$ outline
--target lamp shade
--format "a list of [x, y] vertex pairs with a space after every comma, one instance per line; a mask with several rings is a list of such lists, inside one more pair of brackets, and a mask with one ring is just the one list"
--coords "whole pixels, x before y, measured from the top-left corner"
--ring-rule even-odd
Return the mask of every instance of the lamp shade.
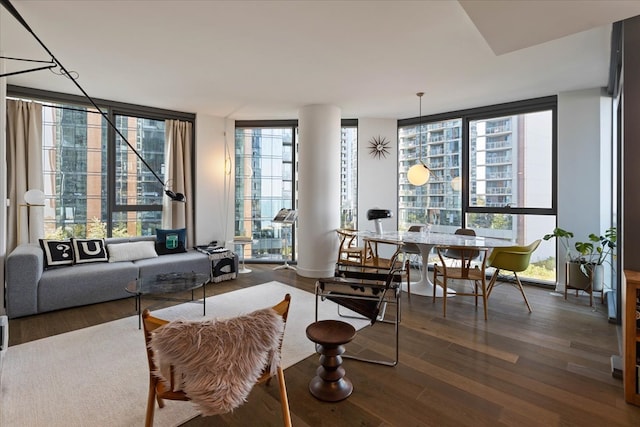
[[367, 219], [370, 220], [375, 220], [380, 219], [391, 218], [394, 214], [390, 211], [392, 210], [380, 209], [369, 209], [367, 212]]
[[454, 191], [460, 191], [462, 187], [462, 183], [460, 175], [456, 177], [454, 177], [451, 181], [451, 187], [452, 187]]
[[412, 166], [408, 171], [407, 176], [408, 180], [412, 185], [419, 186], [426, 184], [430, 176], [430, 172], [428, 168], [421, 162]]

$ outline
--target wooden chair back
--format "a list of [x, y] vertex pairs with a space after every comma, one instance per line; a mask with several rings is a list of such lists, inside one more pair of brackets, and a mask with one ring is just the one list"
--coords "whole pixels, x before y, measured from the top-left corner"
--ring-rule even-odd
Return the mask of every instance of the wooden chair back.
[[339, 240], [339, 244], [337, 264], [350, 265], [360, 265], [364, 264], [367, 257], [366, 247], [357, 245], [357, 235], [355, 230], [341, 229], [336, 230]]
[[[145, 425], [147, 427], [151, 427], [153, 423], [156, 400], [159, 407], [164, 408], [164, 399], [186, 401], [190, 400], [188, 396], [177, 387], [178, 382], [174, 376], [174, 371], [173, 367], [168, 367], [169, 387], [167, 388], [163, 382], [153, 373], [158, 368], [155, 363], [153, 350], [150, 347], [151, 338], [154, 331], [159, 328], [168, 323], [169, 321], [152, 316], [149, 310], [145, 309], [142, 315], [143, 330], [147, 349], [147, 356], [149, 368], [149, 389]], [[284, 426], [289, 427], [292, 425], [285, 380], [282, 366], [278, 365], [276, 375], [278, 378], [280, 393], [280, 398], [283, 416]], [[291, 298], [290, 294], [286, 294], [283, 300], [271, 308], [282, 317], [285, 323], [287, 321]], [[272, 376], [267, 365], [256, 383], [269, 383]], [[279, 350], [281, 351], [282, 347], [282, 339], [281, 337]]]

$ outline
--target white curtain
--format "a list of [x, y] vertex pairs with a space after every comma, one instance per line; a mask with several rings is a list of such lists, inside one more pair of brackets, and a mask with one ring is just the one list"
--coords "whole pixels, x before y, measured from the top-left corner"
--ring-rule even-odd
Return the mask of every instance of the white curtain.
[[162, 224], [164, 229], [186, 228], [187, 238], [187, 247], [195, 245], [194, 235], [193, 212], [192, 165], [192, 123], [178, 120], [166, 120], [165, 125], [166, 144], [165, 151], [165, 181], [166, 187], [176, 193], [183, 193], [186, 199], [186, 203], [174, 202], [168, 197], [163, 197], [163, 207]]
[[36, 242], [44, 236], [44, 208], [40, 206], [28, 207], [24, 200], [24, 194], [31, 189], [43, 190], [42, 141], [42, 105], [38, 103], [16, 100], [7, 100], [7, 193], [11, 204], [8, 211], [7, 238], [7, 253], [21, 243]]

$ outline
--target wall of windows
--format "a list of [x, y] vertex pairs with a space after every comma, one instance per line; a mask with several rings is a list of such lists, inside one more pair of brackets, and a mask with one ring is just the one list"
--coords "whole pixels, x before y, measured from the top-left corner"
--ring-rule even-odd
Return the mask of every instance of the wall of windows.
[[[291, 209], [297, 206], [297, 162], [296, 157], [298, 142], [297, 121], [257, 122], [249, 122], [237, 121], [235, 133], [235, 235], [251, 237], [253, 242], [244, 246], [244, 257], [254, 261], [277, 262], [296, 259], [295, 228], [272, 221], [278, 211], [283, 208]], [[344, 120], [341, 137], [341, 227], [350, 228], [357, 228], [357, 122]]]
[[[507, 239], [517, 244], [528, 244], [554, 229], [556, 221], [555, 186], [555, 154], [556, 102], [555, 97], [546, 98], [472, 110], [423, 118], [421, 128], [418, 119], [399, 121], [399, 229], [406, 229], [414, 223], [429, 223], [433, 232], [453, 232], [458, 228], [472, 228], [478, 235]], [[555, 281], [555, 245], [544, 241], [532, 258], [533, 267], [522, 276], [544, 281]], [[417, 187], [410, 184], [405, 177], [408, 169], [419, 160], [419, 152], [432, 173], [427, 184]]]
[[195, 120], [191, 114], [152, 109], [100, 100], [99, 105], [153, 171], [146, 166], [127, 144], [108, 124], [102, 115], [82, 97], [9, 86], [7, 96], [43, 103], [43, 163], [45, 202], [45, 236], [49, 238], [153, 235], [161, 223], [163, 189], [154, 172], [163, 180], [164, 174], [165, 119]]

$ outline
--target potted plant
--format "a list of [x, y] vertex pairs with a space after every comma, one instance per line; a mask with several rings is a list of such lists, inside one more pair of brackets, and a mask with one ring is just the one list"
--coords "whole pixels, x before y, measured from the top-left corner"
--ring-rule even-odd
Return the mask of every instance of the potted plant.
[[589, 234], [588, 241], [579, 241], [575, 242], [573, 248], [570, 245], [570, 239], [574, 237], [573, 233], [560, 228], [555, 228], [552, 233], [547, 234], [542, 238], [547, 241], [556, 237], [566, 252], [567, 268], [566, 286], [571, 288], [592, 291], [603, 291], [603, 264], [608, 263], [613, 267], [609, 257], [613, 252], [616, 247], [617, 237], [617, 228], [611, 227], [605, 231], [604, 235], [598, 235], [594, 233]]

